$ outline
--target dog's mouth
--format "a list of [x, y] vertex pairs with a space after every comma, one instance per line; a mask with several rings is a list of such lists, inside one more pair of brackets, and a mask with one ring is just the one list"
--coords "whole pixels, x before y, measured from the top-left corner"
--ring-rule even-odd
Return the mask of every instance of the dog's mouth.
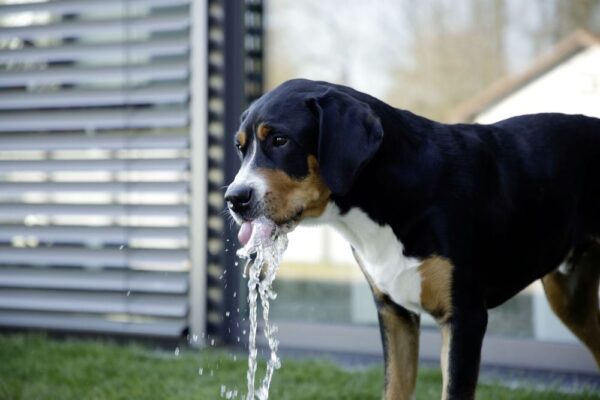
[[282, 221], [274, 221], [265, 217], [259, 217], [255, 219], [243, 221], [238, 232], [238, 240], [242, 246], [246, 246], [250, 242], [260, 241], [265, 240], [273, 235], [277, 230], [277, 232], [286, 234], [292, 231], [299, 223], [304, 209], [299, 209], [292, 217]]
[[238, 234], [238, 239], [241, 245], [246, 246], [252, 238], [255, 241], [263, 240], [269, 237], [273, 234], [274, 225], [270, 224], [261, 218], [251, 221], [244, 221], [240, 227]]

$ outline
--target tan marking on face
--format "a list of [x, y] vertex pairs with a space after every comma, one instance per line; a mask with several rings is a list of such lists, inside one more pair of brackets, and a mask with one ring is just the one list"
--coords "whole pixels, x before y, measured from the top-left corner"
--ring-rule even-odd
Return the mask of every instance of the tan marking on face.
[[260, 123], [257, 130], [257, 136], [259, 140], [263, 141], [267, 138], [271, 131], [271, 128], [264, 123]]
[[309, 172], [305, 178], [300, 180], [293, 179], [284, 172], [279, 170], [260, 168], [257, 172], [263, 176], [266, 182], [267, 189], [264, 199], [266, 216], [270, 218], [277, 223], [283, 223], [288, 221], [301, 211], [300, 219], [307, 217], [318, 217], [324, 212], [331, 194], [319, 173], [318, 162], [314, 156], [309, 155], [307, 160]]
[[448, 260], [440, 257], [435, 256], [425, 260], [418, 268], [421, 276], [421, 304], [424, 310], [431, 314], [440, 322], [444, 322], [448, 320], [452, 313], [452, 292], [451, 294], [453, 266]]
[[418, 319], [413, 320], [397, 315], [389, 305], [384, 305], [380, 308], [379, 312], [384, 329], [386, 344], [385, 349], [386, 353], [385, 357], [386, 363], [385, 367], [386, 383], [384, 398], [385, 400], [412, 399], [416, 383], [417, 374], [419, 341], [419, 324]]
[[245, 147], [247, 141], [247, 137], [246, 132], [242, 131], [240, 131], [236, 134], [235, 139], [236, 140], [238, 144], [239, 143], [242, 148]]

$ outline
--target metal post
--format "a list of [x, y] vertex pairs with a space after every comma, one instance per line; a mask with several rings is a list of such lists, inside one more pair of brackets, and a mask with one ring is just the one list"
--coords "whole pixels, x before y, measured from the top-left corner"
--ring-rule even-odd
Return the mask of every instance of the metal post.
[[[225, 183], [229, 184], [233, 179], [239, 167], [239, 161], [233, 145], [233, 136], [239, 126], [239, 116], [247, 105], [244, 87], [245, 81], [244, 60], [245, 56], [244, 47], [244, 1], [224, 1], [225, 26], [224, 34], [225, 40], [224, 55], [225, 109], [225, 162], [224, 166]], [[241, 268], [233, 266], [236, 259], [235, 250], [237, 246], [236, 226], [232, 229], [226, 224], [225, 229], [227, 252], [225, 252], [224, 263], [227, 272], [224, 276], [223, 296], [224, 310], [229, 312], [231, 317], [224, 320], [222, 336], [224, 342], [228, 344], [236, 344], [238, 335], [236, 321], [241, 316], [236, 311], [240, 306], [241, 292]], [[238, 295], [234, 298], [235, 291]]]
[[191, 80], [190, 113], [191, 117], [190, 126], [191, 167], [190, 180], [190, 227], [189, 244], [191, 263], [189, 281], [189, 294], [190, 308], [189, 313], [190, 335], [198, 339], [193, 341], [191, 345], [204, 346], [204, 333], [206, 329], [207, 277], [207, 172], [208, 165], [207, 156], [208, 141], [207, 136], [207, 6], [206, 0], [195, 0], [190, 2], [191, 23], [190, 36], [190, 60]]

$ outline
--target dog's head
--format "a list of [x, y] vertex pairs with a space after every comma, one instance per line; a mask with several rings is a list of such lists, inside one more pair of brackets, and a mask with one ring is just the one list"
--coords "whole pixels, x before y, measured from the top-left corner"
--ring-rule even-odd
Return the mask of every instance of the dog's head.
[[284, 83], [256, 101], [242, 115], [240, 128], [235, 136], [235, 145], [241, 159], [241, 167], [234, 180], [228, 187], [225, 198], [231, 214], [238, 224], [252, 221], [260, 216], [265, 216], [281, 227], [291, 230], [304, 218], [319, 217], [324, 211], [332, 196], [342, 196], [348, 193], [357, 174], [365, 163], [375, 154], [383, 138], [383, 130], [379, 120], [368, 105], [349, 94], [350, 89], [326, 83], [303, 80], [293, 80]]

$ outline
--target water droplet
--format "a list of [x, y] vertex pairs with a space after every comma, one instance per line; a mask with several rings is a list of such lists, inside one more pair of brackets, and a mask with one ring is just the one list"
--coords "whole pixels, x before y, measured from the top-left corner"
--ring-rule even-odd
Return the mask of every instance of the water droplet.
[[245, 329], [242, 331], [243, 335], [246, 335], [246, 330]]
[[237, 292], [234, 292], [233, 295], [234, 298], [238, 297], [237, 296]]
[[220, 396], [223, 397], [225, 396], [226, 391], [226, 387], [225, 385], [221, 385], [220, 390]]
[[213, 339], [211, 339], [210, 344], [212, 346], [214, 346], [215, 342], [215, 340]]
[[177, 356], [179, 356], [180, 351], [179, 347], [176, 347], [174, 351], [174, 355]]
[[199, 368], [198, 371], [198, 375], [201, 376], [203, 375], [203, 368]]
[[233, 355], [233, 361], [237, 361], [237, 355]]
[[234, 263], [234, 267], [235, 265], [237, 267], [239, 264], [238, 260], [237, 262], [236, 260]]
[[211, 377], [214, 376], [214, 372], [211, 368], [210, 375]]
[[123, 250], [124, 249], [124, 245], [121, 245], [119, 248], [119, 250]]
[[230, 316], [230, 312], [228, 310], [225, 314], [226, 317], [229, 317]]
[[198, 335], [194, 334], [192, 337], [192, 340], [195, 344], [198, 340]]
[[237, 342], [240, 342], [240, 338], [239, 335], [237, 338]]
[[129, 297], [131, 293], [131, 290], [128, 290], [126, 294], [127, 297]]

